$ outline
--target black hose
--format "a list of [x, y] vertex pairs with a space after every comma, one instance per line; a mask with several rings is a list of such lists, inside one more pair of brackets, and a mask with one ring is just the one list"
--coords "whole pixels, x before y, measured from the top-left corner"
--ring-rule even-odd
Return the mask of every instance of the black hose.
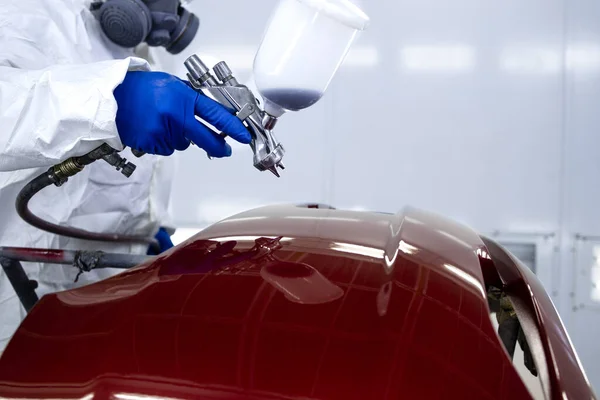
[[[29, 202], [38, 192], [47, 187], [54, 184], [58, 186], [65, 182], [68, 176], [71, 176], [78, 172], [85, 166], [115, 151], [107, 145], [103, 145], [87, 154], [83, 156], [71, 159], [71, 165], [74, 165], [80, 169], [70, 175], [61, 176], [61, 170], [54, 166], [28, 183], [19, 193], [16, 200], [16, 209], [19, 216], [25, 221], [31, 225], [41, 230], [59, 235], [80, 239], [97, 241], [110, 242], [134, 243], [149, 244], [156, 247], [157, 243], [155, 239], [137, 235], [125, 235], [113, 233], [97, 233], [77, 228], [59, 225], [51, 223], [33, 214], [28, 207]], [[59, 166], [66, 163], [62, 162]]]

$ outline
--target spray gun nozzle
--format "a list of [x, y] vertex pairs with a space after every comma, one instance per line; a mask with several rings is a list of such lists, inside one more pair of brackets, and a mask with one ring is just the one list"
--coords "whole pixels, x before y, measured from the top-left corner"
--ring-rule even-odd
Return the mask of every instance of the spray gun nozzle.
[[276, 167], [270, 167], [267, 169], [275, 175], [275, 176], [279, 178], [280, 176], [280, 175], [277, 170]]

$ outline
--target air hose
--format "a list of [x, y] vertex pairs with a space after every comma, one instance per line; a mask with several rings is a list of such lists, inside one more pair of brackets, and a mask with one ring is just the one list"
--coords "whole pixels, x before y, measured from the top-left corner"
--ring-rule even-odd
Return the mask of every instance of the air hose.
[[71, 177], [82, 171], [84, 167], [101, 158], [112, 165], [125, 176], [129, 177], [135, 169], [135, 165], [118, 155], [116, 150], [104, 143], [103, 145], [80, 157], [73, 157], [52, 167], [29, 182], [19, 193], [16, 200], [16, 209], [19, 216], [29, 224], [44, 231], [68, 237], [86, 240], [109, 242], [134, 243], [147, 244], [154, 246], [158, 244], [155, 239], [137, 235], [127, 235], [112, 233], [97, 233], [77, 228], [58, 225], [47, 221], [33, 214], [28, 206], [31, 199], [44, 188], [52, 185], [61, 186]]

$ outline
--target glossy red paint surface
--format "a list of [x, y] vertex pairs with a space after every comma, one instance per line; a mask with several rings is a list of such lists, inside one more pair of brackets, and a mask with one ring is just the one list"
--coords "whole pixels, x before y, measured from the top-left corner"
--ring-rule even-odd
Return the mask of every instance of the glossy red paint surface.
[[398, 216], [282, 206], [254, 210], [218, 223], [153, 262], [110, 279], [83, 288], [44, 297], [29, 314], [0, 359], [0, 396], [10, 398], [107, 398], [136, 400], [148, 396], [188, 399], [368, 399], [435, 398], [525, 399], [530, 397], [492, 326], [485, 296], [480, 256], [485, 248], [480, 237], [468, 228], [411, 208]]

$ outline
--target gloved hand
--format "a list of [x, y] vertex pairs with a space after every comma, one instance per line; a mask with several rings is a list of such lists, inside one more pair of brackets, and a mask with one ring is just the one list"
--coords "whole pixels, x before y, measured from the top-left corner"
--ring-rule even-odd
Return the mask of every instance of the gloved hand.
[[202, 148], [212, 157], [226, 157], [231, 155], [231, 148], [224, 139], [195, 119], [196, 115], [237, 141], [246, 144], [251, 142], [250, 134], [241, 121], [218, 103], [194, 90], [183, 81], [176, 77], [166, 73], [141, 71], [131, 71], [126, 74], [123, 82], [113, 91], [118, 107], [116, 123], [121, 140], [124, 145], [136, 150], [151, 154], [170, 155], [176, 150], [185, 150], [190, 145], [190, 141]]
[[157, 255], [173, 247], [174, 247], [170, 236], [167, 231], [164, 227], [160, 227], [159, 230], [155, 236], [155, 238], [158, 242], [158, 246], [149, 246], [147, 253], [147, 255]]

